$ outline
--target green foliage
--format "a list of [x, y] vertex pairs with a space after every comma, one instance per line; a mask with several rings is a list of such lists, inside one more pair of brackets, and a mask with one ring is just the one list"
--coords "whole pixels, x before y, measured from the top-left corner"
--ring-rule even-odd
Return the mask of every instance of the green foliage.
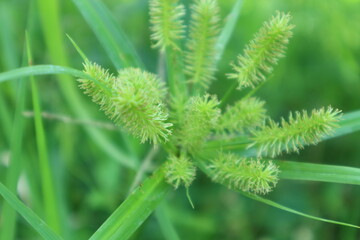
[[153, 47], [159, 48], [163, 51], [166, 47], [170, 47], [174, 49], [179, 50], [179, 45], [175, 42], [179, 39], [183, 38], [184, 30], [184, 26], [182, 18], [185, 13], [184, 6], [178, 3], [178, 0], [151, 0], [149, 4], [150, 4], [150, 20], [152, 33], [151, 38], [155, 42]]
[[[265, 102], [251, 96], [261, 87], [263, 82], [283, 55], [292, 31], [289, 14], [278, 13], [260, 29], [233, 66], [234, 71], [227, 76], [235, 81], [223, 81], [222, 63], [217, 76], [221, 82], [207, 92], [215, 78], [214, 74], [222, 54], [227, 60], [236, 49], [237, 41], [229, 42], [233, 48], [226, 45], [235, 28], [243, 0], [233, 2], [210, 0], [184, 1], [189, 5], [187, 17], [181, 0], [150, 0], [151, 40], [160, 53], [158, 58], [144, 44], [143, 34], [147, 29], [136, 30], [145, 26], [137, 14], [147, 8], [139, 6], [143, 1], [130, 1], [115, 10], [118, 18], [114, 20], [102, 0], [72, 0], [98, 39], [84, 38], [87, 28], [80, 28], [75, 20], [73, 26], [65, 25], [69, 33], [85, 47], [92, 46], [83, 52], [102, 61], [103, 66], [113, 66], [120, 71], [114, 74], [91, 62], [82, 54], [85, 61], [83, 72], [68, 67], [43, 65], [14, 69], [20, 58], [7, 59], [18, 51], [13, 51], [15, 40], [7, 6], [13, 5], [10, 0], [0, 3], [0, 17], [4, 26], [0, 31], [0, 47], [7, 57], [0, 59], [0, 66], [13, 70], [0, 74], [0, 82], [33, 75], [62, 74], [59, 82], [67, 105], [60, 101], [48, 102], [47, 96], [58, 91], [42, 91], [38, 104], [44, 103], [44, 114], [36, 106], [33, 114], [26, 112], [24, 116], [35, 116], [35, 121], [62, 113], [47, 114], [47, 111], [59, 111], [71, 108], [74, 116], [61, 118], [61, 127], [55, 122], [43, 124], [51, 143], [58, 136], [60, 145], [46, 144], [44, 137], [38, 134], [43, 155], [48, 149], [49, 157], [41, 159], [43, 166], [57, 166], [56, 174], [43, 168], [41, 175], [32, 165], [38, 159], [30, 150], [36, 145], [29, 145], [25, 153], [19, 148], [21, 141], [15, 141], [24, 131], [24, 140], [33, 139], [32, 132], [18, 126], [9, 103], [16, 102], [17, 110], [26, 105], [25, 93], [15, 98], [14, 84], [5, 84], [0, 89], [0, 127], [4, 132], [4, 139], [0, 138], [0, 180], [6, 184], [1, 194], [9, 205], [3, 208], [0, 226], [0, 239], [35, 238], [27, 228], [21, 228], [17, 233], [14, 226], [19, 222], [12, 208], [27, 220], [33, 228], [46, 237], [84, 239], [110, 239], [147, 238], [160, 239], [162, 234], [169, 239], [207, 239], [215, 235], [222, 239], [231, 238], [262, 238], [249, 226], [244, 226], [241, 218], [224, 216], [241, 230], [241, 237], [224, 223], [226, 230], [219, 234], [216, 217], [193, 216], [184, 208], [179, 208], [177, 192], [172, 194], [171, 204], [164, 204], [162, 213], [156, 216], [162, 230], [148, 237], [148, 227], [144, 227], [136, 237], [132, 235], [165, 198], [171, 188], [185, 187], [188, 199], [191, 186], [196, 202], [203, 189], [212, 194], [204, 178], [201, 184], [191, 185], [195, 178], [197, 167], [211, 179], [248, 197], [289, 212], [317, 220], [352, 227], [358, 226], [311, 216], [262, 198], [256, 194], [266, 194], [273, 190], [280, 178], [305, 181], [318, 181], [360, 185], [359, 169], [342, 166], [259, 159], [264, 156], [274, 157], [284, 152], [297, 152], [307, 145], [331, 138], [354, 132], [360, 129], [359, 112], [347, 114], [340, 120], [340, 111], [330, 108], [290, 114], [289, 120], [277, 123], [266, 116], [267, 112], [275, 114], [282, 107], [274, 105], [265, 110]], [[339, 88], [329, 84], [328, 79], [354, 80], [358, 69], [355, 54], [332, 46], [326, 26], [336, 26], [338, 39], [347, 38], [345, 42], [356, 46], [353, 27], [343, 28], [339, 25], [321, 24], [320, 16], [302, 18], [290, 7], [284, 5], [284, 9], [292, 9], [295, 22], [300, 25], [290, 59], [285, 68], [280, 68], [279, 75], [291, 77], [284, 83], [274, 82], [273, 91], [262, 91], [262, 99], [269, 99], [281, 88], [281, 100], [290, 95], [286, 88], [297, 83], [298, 96], [288, 106], [297, 107], [304, 83], [304, 76], [314, 88], [321, 88], [320, 94], [332, 86], [327, 96], [336, 97]], [[61, 38], [58, 0], [38, 0], [40, 18], [45, 36], [48, 56], [54, 63], [66, 66], [70, 65]], [[80, 87], [96, 102], [109, 118], [140, 140], [124, 135], [111, 126], [111, 133], [97, 127], [111, 124], [97, 124], [74, 84], [68, 75], [79, 79]], [[262, 18], [272, 5], [267, 3], [266, 8], [258, 8], [242, 18], [241, 40], [254, 25], [256, 14]], [[321, 41], [326, 42], [324, 57], [334, 60], [336, 55], [351, 56], [351, 61], [341, 60], [341, 64], [331, 64], [331, 71], [324, 71], [320, 66], [330, 66], [326, 61], [321, 61]], [[293, 201], [289, 197], [307, 199], [298, 189], [294, 195], [286, 186], [276, 191], [276, 199]], [[312, 27], [319, 23], [321, 31], [308, 31], [316, 42], [316, 49], [303, 45], [304, 30], [309, 30], [309, 18]], [[27, 29], [39, 29], [36, 6], [24, 7], [29, 10], [29, 19]], [[326, 189], [320, 197], [336, 199], [335, 204], [340, 204], [339, 184], [332, 189]], [[322, 155], [331, 164], [336, 164], [328, 148], [319, 148], [312, 151], [311, 157]], [[132, 37], [141, 50], [141, 59], [118, 22], [127, 25], [124, 30], [131, 29]], [[251, 205], [231, 204], [232, 214], [252, 212]], [[72, 221], [66, 221], [73, 213], [67, 212], [80, 202], [76, 233]], [[218, 4], [231, 9], [221, 31]], [[236, 100], [233, 95], [236, 86], [255, 88]], [[143, 69], [156, 69], [143, 63], [156, 62], [159, 77]], [[30, 204], [38, 216], [47, 216], [46, 223], [23, 206]], [[109, 57], [99, 56], [98, 48], [93, 46], [99, 43]], [[184, 223], [192, 227], [191, 231], [176, 232]], [[53, 178], [58, 186], [54, 191], [46, 180]], [[141, 181], [158, 165], [162, 165], [145, 182]], [[20, 155], [29, 159], [22, 164], [14, 162]], [[92, 216], [100, 211], [102, 216], [109, 215], [106, 221]], [[233, 193], [227, 192], [221, 197], [226, 201], [233, 197]], [[70, 202], [62, 194], [64, 189], [72, 195]], [[25, 180], [18, 181], [20, 171], [24, 172]], [[114, 211], [114, 205], [125, 198], [122, 204]], [[253, 9], [255, 3], [249, 2], [244, 6]], [[54, 218], [59, 219], [60, 232], [54, 222]], [[357, 103], [347, 97], [341, 102]], [[330, 21], [339, 22], [345, 20], [336, 17]], [[34, 45], [44, 42], [39, 36]], [[36, 53], [36, 61], [42, 61], [40, 54]], [[230, 214], [211, 210], [212, 214]], [[160, 145], [139, 144], [146, 141]], [[350, 200], [357, 205], [357, 195]], [[212, 209], [211, 202], [206, 202], [207, 209]], [[235, 100], [234, 105], [227, 104], [229, 99]], [[227, 86], [232, 86], [222, 96], [223, 91]], [[20, 110], [15, 116], [24, 118]], [[176, 227], [172, 226], [172, 220], [178, 221]], [[7, 159], [10, 151], [11, 159], [9, 166]], [[49, 187], [40, 189], [42, 182]], [[354, 210], [350, 219], [357, 218]], [[24, 204], [15, 198], [17, 193]], [[116, 0], [105, 4], [119, 4]], [[83, 51], [71, 40], [79, 52]], [[223, 114], [219, 109], [227, 105]], [[55, 156], [67, 161], [56, 161]], [[50, 228], [60, 233], [57, 237]], [[296, 50], [301, 51], [302, 56], [296, 55]], [[15, 11], [16, 16], [26, 16]], [[317, 3], [328, 8], [329, 4]], [[74, 56], [72, 64], [79, 60]], [[315, 59], [317, 71], [313, 71]], [[352, 89], [358, 86], [352, 81]], [[323, 205], [334, 209], [332, 204]], [[79, 131], [79, 126], [87, 131]]]
[[208, 87], [211, 80], [214, 80], [215, 64], [216, 49], [215, 48], [219, 32], [219, 20], [220, 22], [219, 11], [217, 1], [213, 0], [197, 0], [192, 6], [192, 13], [191, 17], [189, 38], [187, 42], [187, 49], [185, 57], [186, 68], [186, 72], [189, 78], [189, 81], [194, 84], [199, 84], [206, 88]]
[[211, 161], [211, 165], [208, 166], [213, 173], [212, 178], [213, 181], [223, 184], [232, 189], [259, 194], [265, 194], [270, 192], [277, 184], [279, 171], [278, 167], [270, 161], [264, 161], [242, 158], [230, 153], [224, 153], [220, 152], [216, 158]]
[[237, 132], [239, 133], [243, 133], [247, 130], [253, 129], [262, 125], [265, 120], [266, 114], [266, 109], [264, 108], [265, 102], [260, 100], [256, 98], [246, 98], [236, 102], [233, 106], [228, 106], [224, 114], [221, 116], [217, 125], [217, 130], [220, 132], [228, 132], [233, 133]]
[[179, 135], [179, 142], [182, 147], [188, 151], [193, 153], [200, 149], [202, 145], [206, 139], [209, 135], [212, 129], [216, 126], [218, 119], [220, 116], [220, 109], [216, 107], [220, 104], [215, 96], [206, 95], [203, 97], [194, 97], [190, 98], [186, 105], [184, 121], [181, 127]]
[[193, 163], [189, 158], [184, 155], [179, 156], [179, 157], [172, 155], [168, 158], [168, 159], [166, 163], [164, 171], [165, 171], [165, 176], [166, 180], [169, 184], [173, 185], [176, 190], [180, 185], [184, 185], [185, 187], [189, 187], [195, 178], [196, 174], [196, 169]]
[[[166, 94], [166, 90], [162, 82], [153, 74], [134, 68], [128, 68], [120, 70], [117, 78], [107, 72], [109, 71], [103, 69], [96, 64], [86, 63], [84, 71], [104, 85], [102, 87], [91, 81], [86, 79], [79, 79], [80, 87], [85, 90], [85, 93], [91, 96], [94, 102], [100, 105], [105, 114], [117, 124], [124, 126], [130, 132], [141, 139], [141, 142], [149, 141], [155, 143], [168, 140], [168, 136], [172, 133], [169, 128], [173, 125], [166, 122], [168, 115], [162, 100]], [[103, 87], [108, 87], [112, 91], [110, 92]]]
[[290, 152], [297, 152], [306, 145], [316, 144], [325, 136], [332, 133], [338, 125], [337, 123], [341, 117], [340, 111], [331, 107], [326, 108], [328, 109], [322, 108], [318, 110], [314, 109], [309, 117], [308, 113], [305, 110], [301, 112], [290, 113], [288, 122], [281, 118], [281, 125], [270, 119], [268, 125], [263, 125], [259, 131], [253, 131], [254, 136], [252, 138], [253, 143], [249, 145], [249, 147], [254, 146], [258, 147], [258, 156], [269, 156], [274, 157], [280, 155], [283, 151]]
[[273, 69], [272, 65], [276, 65], [279, 59], [284, 56], [285, 50], [290, 38], [292, 35], [291, 31], [294, 26], [289, 23], [291, 15], [278, 12], [269, 22], [265, 22], [262, 27], [251, 42], [245, 47], [244, 54], [238, 56], [237, 64], [233, 64], [233, 69], [235, 73], [228, 74], [228, 78], [235, 79], [239, 82], [238, 88], [241, 89], [247, 87], [251, 87], [253, 88], [259, 83], [266, 80], [265, 74], [271, 73]]

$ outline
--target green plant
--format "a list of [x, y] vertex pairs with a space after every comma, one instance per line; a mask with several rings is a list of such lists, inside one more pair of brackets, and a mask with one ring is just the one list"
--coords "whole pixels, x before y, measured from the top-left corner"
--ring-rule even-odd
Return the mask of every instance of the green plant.
[[[143, 143], [148, 142], [162, 148], [166, 153], [161, 166], [144, 184], [136, 189], [95, 233], [90, 239], [125, 239], [131, 236], [159, 204], [170, 189], [168, 182], [176, 189], [183, 185], [188, 191], [195, 177], [197, 167], [214, 181], [259, 201], [308, 217], [353, 227], [357, 226], [314, 217], [294, 211], [262, 198], [257, 195], [270, 193], [281, 178], [282, 173], [291, 175], [291, 167], [286, 168], [286, 163], [278, 160], [270, 160], [265, 157], [275, 158], [284, 152], [297, 152], [306, 145], [315, 144], [331, 136], [338, 136], [348, 133], [346, 129], [358, 127], [359, 114], [342, 116], [339, 111], [330, 107], [313, 110], [310, 115], [306, 111], [290, 114], [288, 121], [282, 119], [279, 124], [266, 115], [265, 102], [252, 96], [265, 81], [280, 58], [284, 55], [293, 27], [290, 23], [290, 15], [279, 12], [262, 27], [238, 58], [237, 62], [233, 64], [233, 72], [226, 75], [235, 82], [227, 93], [221, 97], [208, 94], [207, 90], [215, 79], [216, 66], [221, 56], [221, 45], [225, 45], [233, 28], [231, 20], [222, 29], [216, 0], [196, 0], [191, 7], [191, 17], [188, 38], [184, 41], [186, 27], [182, 19], [186, 9], [177, 0], [150, 0], [151, 25], [153, 45], [164, 58], [160, 65], [163, 69], [157, 75], [144, 69], [126, 41], [124, 45], [128, 54], [111, 55], [119, 71], [115, 75], [87, 59], [78, 46], [74, 44], [85, 60], [83, 71], [57, 66], [32, 66], [0, 74], [0, 82], [16, 77], [47, 74], [66, 73], [77, 77], [81, 88], [99, 105], [101, 110], [119, 126], [136, 137]], [[321, 169], [321, 165], [302, 165], [298, 163], [299, 168], [304, 167], [304, 174], [296, 179], [307, 180], [315, 178], [311, 171], [315, 169], [322, 173], [334, 170], [336, 177], [316, 176], [322, 181], [359, 184], [358, 169], [333, 168]], [[57, 239], [56, 235], [45, 225], [38, 228], [37, 223], [43, 224], [35, 214], [27, 209], [4, 187], [0, 184], [0, 194], [45, 237]], [[74, 0], [86, 14], [93, 14], [99, 18], [87, 17], [93, 25], [98, 21], [107, 23], [109, 27], [113, 26], [104, 15], [102, 3], [84, 0]], [[102, 35], [101, 31], [110, 32], [106, 28], [94, 28], [99, 37], [109, 47], [118, 34]], [[232, 105], [227, 102], [228, 98], [235, 90], [236, 86], [246, 93]], [[141, 167], [128, 163], [127, 167], [138, 169], [141, 174]], [[115, 49], [123, 54], [122, 44]], [[245, 92], [246, 87], [254, 88]], [[93, 11], [98, 6], [99, 12]], [[41, 113], [37, 110], [38, 119]], [[37, 123], [39, 131], [41, 123]]]

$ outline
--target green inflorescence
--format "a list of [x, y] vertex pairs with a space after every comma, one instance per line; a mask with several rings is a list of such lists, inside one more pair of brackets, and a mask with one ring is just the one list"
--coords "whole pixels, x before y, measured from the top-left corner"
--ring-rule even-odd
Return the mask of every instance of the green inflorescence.
[[177, 0], [150, 0], [150, 22], [152, 25], [151, 29], [152, 31], [151, 39], [156, 43], [152, 47], [159, 48], [163, 51], [166, 47], [170, 47], [174, 49], [178, 50], [180, 49], [176, 41], [184, 37], [184, 26], [182, 18], [185, 13], [184, 7], [181, 3], [180, 5]]
[[265, 22], [262, 27], [251, 42], [246, 46], [243, 55], [239, 55], [236, 64], [233, 64], [234, 73], [228, 74], [229, 78], [238, 80], [239, 85], [239, 89], [250, 87], [254, 88], [259, 82], [265, 81], [266, 77], [265, 74], [271, 73], [273, 69], [273, 65], [277, 64], [279, 58], [283, 57], [290, 37], [292, 36], [292, 31], [293, 25], [289, 24], [290, 19], [290, 15], [278, 12], [269, 22]]
[[180, 185], [184, 185], [185, 187], [189, 187], [195, 178], [196, 172], [196, 167], [195, 167], [193, 162], [187, 157], [183, 155], [182, 154], [179, 158], [173, 155], [171, 155], [166, 163], [165, 168], [165, 176], [166, 180], [169, 184], [173, 185], [175, 189], [179, 187]]
[[211, 164], [208, 168], [213, 172], [213, 181], [218, 182], [227, 186], [232, 189], [245, 191], [246, 192], [252, 192], [258, 194], [265, 194], [271, 191], [276, 185], [278, 181], [278, 176], [279, 170], [277, 166], [270, 161], [263, 161], [245, 158], [243, 157], [241, 158], [233, 154], [229, 153], [224, 153], [220, 152], [216, 158], [212, 160]]
[[[306, 111], [291, 113], [288, 121], [282, 119], [280, 125], [266, 116], [265, 102], [251, 96], [257, 89], [253, 90], [243, 98], [230, 105], [228, 105], [222, 114], [217, 96], [205, 93], [214, 78], [215, 66], [216, 44], [220, 28], [219, 10], [216, 0], [195, 0], [192, 6], [188, 40], [184, 43], [187, 50], [183, 51], [180, 39], [184, 37], [186, 27], [181, 19], [185, 12], [184, 7], [175, 0], [150, 0], [151, 29], [154, 46], [166, 55], [174, 49], [176, 56], [169, 54], [166, 59], [167, 63], [167, 71], [164, 77], [171, 87], [168, 94], [164, 84], [157, 75], [135, 68], [120, 69], [117, 76], [110, 74], [98, 65], [87, 61], [84, 66], [84, 72], [90, 76], [93, 80], [79, 79], [80, 87], [98, 104], [108, 117], [144, 142], [161, 143], [169, 154], [164, 168], [166, 181], [176, 188], [182, 185], [188, 188], [195, 178], [196, 161], [204, 161], [214, 181], [221, 183], [230, 188], [257, 194], [266, 194], [274, 188], [278, 181], [279, 168], [271, 161], [260, 160], [261, 156], [275, 157], [283, 152], [297, 152], [305, 146], [319, 142], [323, 136], [330, 134], [337, 125], [341, 111], [331, 108], [315, 110], [309, 115]], [[272, 72], [272, 68], [284, 54], [293, 27], [290, 23], [290, 14], [278, 13], [270, 21], [266, 22], [250, 43], [245, 47], [244, 54], [239, 56], [237, 63], [233, 65], [234, 72], [227, 76], [237, 80], [239, 88], [252, 87], [265, 80], [266, 75]], [[204, 148], [208, 139], [223, 140], [236, 136], [246, 139], [244, 147], [256, 149], [258, 159], [247, 158], [230, 153], [223, 152], [222, 145], [218, 146], [215, 153], [220, 152], [215, 158], [203, 160], [202, 153], [206, 152]], [[171, 68], [172, 61], [184, 63], [185, 68]], [[175, 84], [182, 81], [187, 84], [183, 93], [177, 94], [184, 90]]]
[[215, 64], [215, 59], [216, 51], [215, 47], [219, 32], [219, 20], [220, 22], [219, 10], [216, 0], [196, 0], [192, 7], [193, 12], [191, 17], [189, 38], [186, 45], [187, 49], [185, 56], [186, 70], [190, 82], [194, 84], [199, 84], [206, 88], [207, 88], [212, 80], [214, 80]]
[[280, 124], [277, 123], [270, 119], [268, 125], [264, 125], [258, 130], [254, 131], [252, 139], [253, 143], [249, 145], [249, 147], [254, 146], [258, 147], [258, 157], [265, 156], [275, 157], [284, 151], [288, 152], [297, 152], [305, 146], [307, 145], [316, 144], [325, 136], [332, 133], [333, 129], [337, 127], [337, 123], [341, 116], [340, 111], [331, 107], [326, 108], [328, 109], [322, 108], [318, 110], [314, 109], [310, 115], [305, 111], [301, 112], [290, 113], [288, 122], [283, 117]]

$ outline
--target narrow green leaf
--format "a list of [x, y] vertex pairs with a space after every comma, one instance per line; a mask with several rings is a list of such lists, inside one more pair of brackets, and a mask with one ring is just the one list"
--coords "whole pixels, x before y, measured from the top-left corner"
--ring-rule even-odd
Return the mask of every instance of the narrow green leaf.
[[216, 58], [216, 62], [218, 62], [221, 58], [223, 54], [225, 48], [231, 36], [234, 31], [237, 21], [239, 17], [242, 6], [243, 0], [237, 0], [235, 4], [233, 5], [232, 10], [226, 19], [226, 23], [221, 32], [216, 45], [217, 53]]
[[91, 28], [106, 51], [115, 66], [118, 70], [124, 67], [142, 67], [143, 65], [135, 50], [133, 46], [125, 34], [120, 27], [114, 20], [111, 16], [111, 14], [103, 3], [102, 1], [86, 0], [73, 0], [73, 1]]
[[[21, 115], [25, 108], [26, 98], [26, 83], [21, 79], [16, 81], [18, 86], [16, 98], [16, 104], [12, 127], [11, 132], [10, 149], [11, 153], [10, 164], [6, 172], [6, 181], [5, 183], [11, 192], [16, 192], [18, 180], [22, 169], [22, 149], [24, 129], [24, 117]], [[14, 239], [16, 231], [16, 213], [8, 204], [4, 202], [2, 206], [1, 218], [7, 220], [2, 222], [0, 234], [0, 240], [10, 240]]]
[[356, 228], [360, 228], [360, 226], [355, 225], [338, 221], [331, 220], [314, 216], [298, 211], [282, 205], [267, 199], [261, 197], [250, 193], [240, 192], [243, 195], [254, 200], [264, 203], [273, 207], [278, 208], [285, 211], [302, 216], [308, 218], [313, 219], [315, 220], [329, 223], [336, 224], [344, 226]]
[[317, 181], [338, 183], [347, 184], [351, 184], [360, 185], [360, 168], [347, 167], [341, 166], [318, 164], [307, 163], [287, 161], [277, 160], [271, 160], [279, 166], [280, 170], [279, 177], [283, 179], [287, 179], [309, 181]]
[[177, 233], [175, 228], [170, 218], [168, 211], [168, 209], [165, 203], [161, 204], [160, 204], [155, 212], [161, 230], [165, 239], [170, 240], [180, 240], [180, 238]]
[[[61, 228], [59, 206], [58, 200], [56, 196], [52, 170], [50, 166], [47, 149], [46, 138], [41, 113], [41, 109], [40, 100], [38, 92], [38, 87], [33, 76], [30, 77], [31, 83], [32, 95], [32, 99], [34, 111], [35, 128], [36, 136], [36, 140], [38, 152], [39, 166], [42, 187], [44, 208], [45, 213], [47, 222], [53, 228], [55, 232], [60, 233], [62, 232]], [[33, 61], [32, 56], [30, 41], [28, 34], [26, 36], [28, 63], [31, 67]]]
[[35, 65], [37, 66], [24, 67], [9, 71], [1, 73], [0, 74], [0, 83], [3, 82], [18, 78], [27, 77], [34, 75], [39, 75], [60, 74], [68, 74], [75, 77], [91, 79], [91, 77], [81, 71], [67, 67], [52, 65]]
[[[307, 214], [301, 212], [284, 206], [270, 200], [266, 199], [254, 194], [241, 191], [239, 191], [241, 194], [245, 196], [255, 200], [266, 204], [280, 209], [285, 211], [299, 215], [305, 217], [316, 220], [335, 224], [351, 227], [358, 228], [360, 228], [359, 226], [354, 225], [342, 222], [326, 219], [314, 216]], [[213, 174], [204, 161], [199, 160], [198, 162], [197, 160], [197, 164], [202, 171], [211, 178], [213, 178]]]
[[335, 130], [334, 134], [324, 137], [323, 140], [331, 139], [332, 138], [339, 137], [344, 135], [353, 133], [360, 130], [360, 110], [352, 112], [348, 113], [347, 113], [343, 115], [340, 122], [339, 123], [340, 127], [336, 129]]
[[171, 187], [170, 185], [165, 182], [163, 170], [159, 169], [151, 176], [131, 194], [129, 196], [113, 213], [94, 234], [89, 240], [111, 240], [109, 239], [123, 240], [128, 239], [141, 225], [154, 210], [167, 194]]
[[[28, 222], [42, 237], [47, 240], [58, 240], [63, 239], [60, 237], [49, 228], [45, 222], [41, 219], [29, 208], [25, 205], [8, 189], [1, 183], [0, 184], [0, 193], [1, 195], [12, 208], [13, 208]], [[7, 220], [6, 221], [9, 219], [3, 218]]]

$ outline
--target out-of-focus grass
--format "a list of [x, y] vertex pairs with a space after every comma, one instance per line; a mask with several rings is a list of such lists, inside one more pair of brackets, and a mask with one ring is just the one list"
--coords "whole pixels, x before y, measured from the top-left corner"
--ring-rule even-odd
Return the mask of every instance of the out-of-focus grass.
[[[270, 115], [275, 118], [287, 114], [288, 110], [308, 109], [330, 104], [347, 112], [360, 109], [360, 4], [359, 0], [299, 1], [254, 1], [244, 0], [235, 35], [230, 39], [217, 73], [219, 80], [211, 89], [212, 93], [224, 94], [230, 83], [224, 75], [230, 70], [229, 64], [266, 19], [278, 10], [291, 12], [296, 27], [285, 59], [281, 60], [272, 77], [259, 93], [260, 97], [266, 100]], [[92, 126], [80, 126], [69, 123], [43, 119], [51, 165], [56, 170], [55, 185], [62, 199], [73, 234], [67, 239], [84, 239], [89, 237], [126, 196], [135, 174], [132, 170], [126, 170], [113, 160], [122, 156], [118, 151], [135, 152], [141, 160], [144, 156], [146, 147], [130, 143], [132, 149], [126, 148], [118, 131], [103, 130]], [[359, 236], [356, 230], [306, 219], [291, 215], [244, 198], [219, 186], [212, 184], [206, 176], [201, 174], [190, 191], [196, 206], [195, 211], [191, 209], [182, 190], [169, 195], [167, 207], [168, 215], [181, 239], [257, 239], [265, 236], [274, 239], [355, 239]], [[58, 1], [59, 8], [53, 14], [51, 5], [56, 1], [39, 1], [31, 33], [35, 64], [55, 63], [80, 68], [82, 60], [66, 39], [65, 32], [72, 36], [90, 59], [112, 69], [113, 64], [72, 1]], [[335, 184], [287, 181], [283, 180], [269, 198], [319, 216], [336, 219], [346, 219], [354, 224], [360, 222], [360, 192], [358, 187]], [[120, 25], [130, 38], [145, 64], [151, 71], [156, 72], [157, 56], [155, 51], [150, 48], [147, 0], [106, 0], [105, 4], [110, 8], [116, 24]], [[108, 121], [88, 99], [81, 95], [73, 82], [51, 81], [53, 77], [46, 77], [49, 81], [38, 80], [39, 95], [43, 111], [98, 121]], [[0, 72], [19, 67], [23, 46], [28, 3], [22, 5], [20, 0], [8, 0], [0, 2], [1, 20], [0, 37], [1, 41]], [[356, 147], [360, 134], [356, 133], [308, 148], [299, 155], [284, 156], [288, 159], [300, 159], [305, 162], [322, 163], [359, 167], [360, 150]], [[10, 143], [11, 127], [16, 123], [13, 119], [16, 97], [14, 84], [0, 84], [0, 180], [5, 181], [4, 171], [8, 169], [7, 161]], [[26, 118], [23, 153], [24, 161], [35, 161], [33, 118]], [[159, 239], [163, 238], [156, 218], [149, 218], [132, 239]], [[19, 218], [18, 238], [31, 238], [35, 233]], [[223, 16], [231, 10], [234, 1], [220, 1]], [[22, 194], [22, 198], [32, 207], [37, 198]], [[97, 141], [106, 146], [113, 146], [104, 151], [93, 142]], [[32, 184], [34, 192], [42, 193], [38, 185]], [[29, 176], [36, 184], [38, 178]]]

